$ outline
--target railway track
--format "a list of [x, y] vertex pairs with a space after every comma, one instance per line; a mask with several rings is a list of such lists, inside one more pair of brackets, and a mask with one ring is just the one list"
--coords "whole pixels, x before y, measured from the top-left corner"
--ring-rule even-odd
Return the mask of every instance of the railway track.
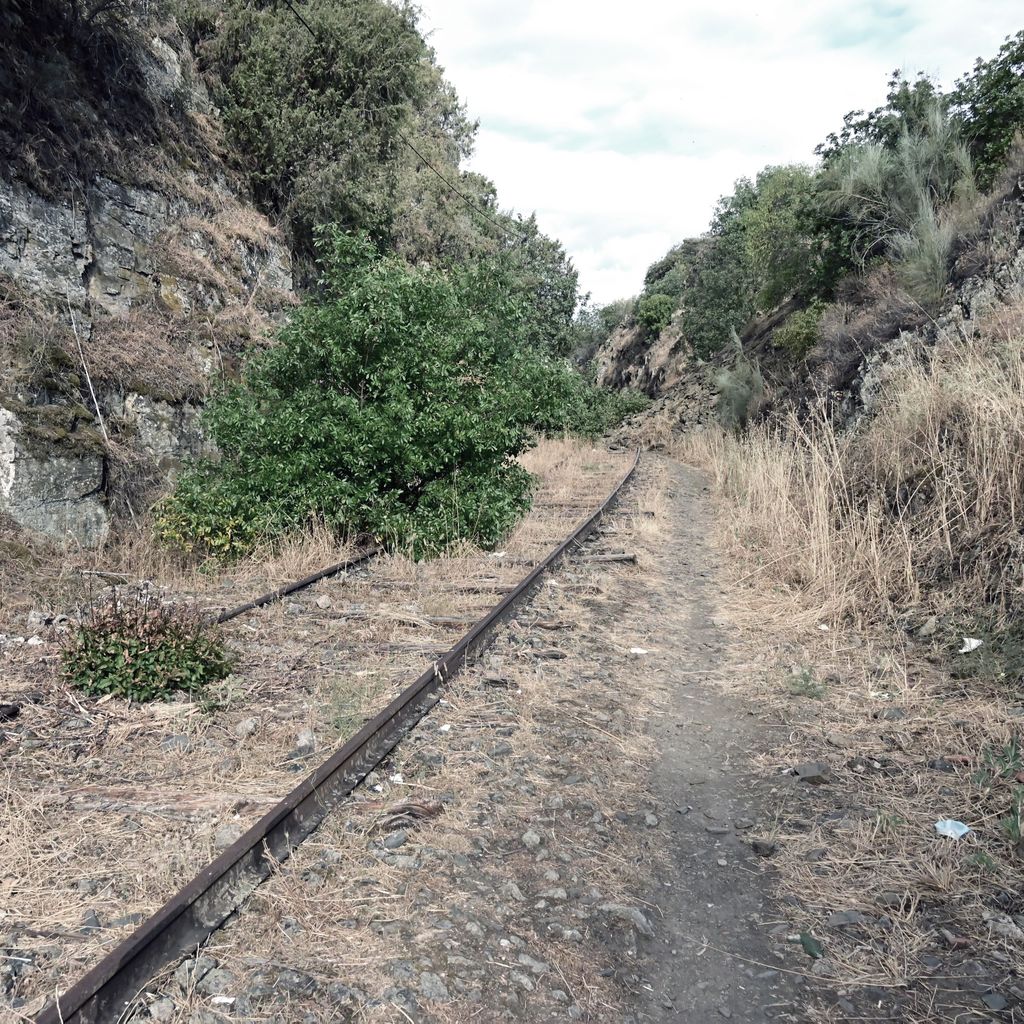
[[[36, 1017], [37, 1024], [95, 1024], [117, 1021], [148, 982], [169, 963], [192, 951], [220, 927], [270, 874], [276, 864], [286, 859], [323, 821], [340, 800], [350, 793], [394, 748], [439, 700], [439, 691], [487, 644], [494, 632], [534, 590], [545, 573], [588, 538], [634, 474], [640, 457], [637, 452], [630, 466], [601, 504], [517, 583], [447, 651], [439, 656], [419, 677], [157, 911]], [[375, 548], [218, 615], [222, 623], [309, 586], [319, 580], [366, 563], [378, 552]]]

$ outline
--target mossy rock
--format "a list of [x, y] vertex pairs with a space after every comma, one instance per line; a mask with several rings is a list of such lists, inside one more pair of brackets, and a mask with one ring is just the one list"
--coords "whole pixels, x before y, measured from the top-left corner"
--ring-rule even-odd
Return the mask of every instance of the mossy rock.
[[0, 404], [16, 416], [20, 426], [19, 439], [25, 449], [32, 455], [45, 458], [53, 447], [57, 446], [83, 454], [103, 455], [106, 451], [105, 440], [100, 430], [93, 425], [94, 415], [84, 406], [77, 403], [73, 405], [60, 405], [54, 404], [35, 406], [20, 402], [8, 396], [2, 396]]

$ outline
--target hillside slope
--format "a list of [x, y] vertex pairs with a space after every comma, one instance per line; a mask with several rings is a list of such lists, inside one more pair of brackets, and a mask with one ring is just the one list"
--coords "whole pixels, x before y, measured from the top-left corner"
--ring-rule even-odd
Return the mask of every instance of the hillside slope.
[[[972, 236], [963, 239], [951, 272], [951, 285], [940, 309], [932, 314], [901, 287], [885, 267], [842, 283], [835, 303], [823, 316], [817, 338], [798, 361], [777, 335], [795, 307], [786, 302], [772, 313], [752, 320], [741, 334], [743, 357], [756, 365], [764, 381], [764, 395], [757, 413], [777, 420], [824, 402], [837, 424], [851, 423], [878, 410], [887, 386], [910, 367], [928, 363], [937, 341], [950, 333], [967, 340], [985, 341], [986, 324], [1017, 300], [1024, 286], [1024, 162], [1017, 162], [1007, 170], [999, 189], [991, 196]], [[656, 398], [652, 406], [622, 429], [622, 439], [679, 434], [695, 425], [715, 422], [721, 374], [735, 363], [735, 353], [727, 348], [704, 361], [694, 359], [675, 322], [649, 342], [636, 324], [617, 327], [598, 354], [602, 377], [610, 386], [637, 386]]]

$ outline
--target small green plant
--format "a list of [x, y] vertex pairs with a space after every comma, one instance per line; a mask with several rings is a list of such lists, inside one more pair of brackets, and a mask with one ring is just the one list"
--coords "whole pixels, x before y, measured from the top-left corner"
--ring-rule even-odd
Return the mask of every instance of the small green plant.
[[67, 683], [91, 696], [113, 695], [141, 701], [168, 699], [177, 692], [197, 694], [209, 684], [225, 678], [231, 671], [234, 659], [219, 640], [212, 636], [196, 610], [162, 602], [147, 593], [124, 596], [115, 593], [112, 597], [93, 606], [87, 617], [64, 645], [61, 654], [62, 676]]
[[814, 699], [822, 699], [826, 692], [826, 685], [814, 678], [810, 668], [805, 668], [789, 678], [788, 683], [789, 692], [793, 695], [807, 697]]
[[906, 825], [906, 819], [900, 815], [888, 812], [880, 811], [876, 813], [875, 828], [877, 834], [886, 835], [896, 834], [902, 826]]
[[1024, 786], [1015, 786], [1012, 791], [1011, 798], [1010, 813], [1000, 820], [1000, 826], [1018, 853], [1024, 854]]
[[983, 756], [984, 766], [997, 778], [1009, 778], [1024, 770], [1024, 756], [1019, 737], [1014, 735], [1005, 744], [990, 744], [986, 746]]
[[774, 333], [772, 339], [775, 344], [786, 351], [796, 361], [803, 360], [819, 339], [821, 319], [825, 304], [816, 300], [804, 309], [794, 312]]
[[995, 873], [998, 869], [998, 862], [990, 855], [984, 851], [979, 850], [972, 853], [966, 858], [966, 863], [975, 868], [980, 872], [986, 874], [990, 874]]

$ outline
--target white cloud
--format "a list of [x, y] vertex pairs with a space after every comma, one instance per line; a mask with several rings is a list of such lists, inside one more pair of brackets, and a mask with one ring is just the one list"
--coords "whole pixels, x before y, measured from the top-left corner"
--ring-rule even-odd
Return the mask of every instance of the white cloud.
[[716, 200], [738, 176], [754, 174], [767, 163], [814, 161], [813, 149], [851, 108], [872, 108], [883, 101], [888, 74], [895, 68], [932, 73], [948, 84], [978, 57], [994, 55], [1005, 36], [1021, 27], [1018, 3], [1004, 0], [824, 0], [808, 5], [789, 0], [703, 0], [685, 5], [654, 0], [518, 0], [423, 0], [424, 23], [448, 76], [482, 127], [470, 166], [496, 181], [500, 203], [524, 213], [536, 211], [542, 229], [562, 240], [580, 270], [582, 287], [603, 302], [639, 291], [645, 269], [671, 245], [705, 229]]

